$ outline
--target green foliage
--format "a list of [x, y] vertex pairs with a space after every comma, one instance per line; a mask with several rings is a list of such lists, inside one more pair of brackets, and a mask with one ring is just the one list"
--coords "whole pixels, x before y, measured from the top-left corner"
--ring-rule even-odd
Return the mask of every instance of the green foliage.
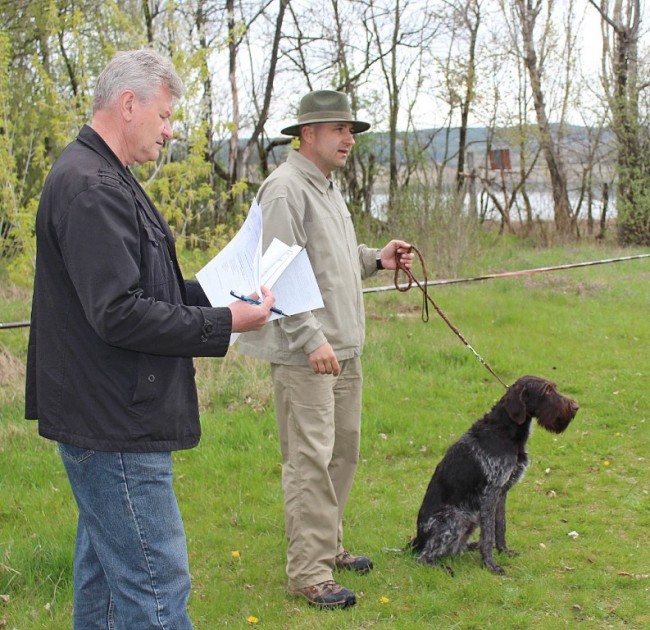
[[[178, 112], [179, 145], [184, 144], [185, 155], [167, 163], [143, 169], [151, 194], [161, 203], [183, 247], [218, 247], [233, 228], [262, 178], [253, 161], [242, 166], [242, 146], [219, 145], [217, 139], [226, 141], [244, 137], [262, 115], [263, 85], [268, 67], [255, 51], [267, 49], [280, 3], [234, 3], [234, 29], [214, 3], [126, 0], [79, 3], [73, 0], [4, 2], [0, 52], [0, 254], [15, 261], [16, 269], [27, 270], [33, 257], [32, 230], [33, 216], [46, 174], [65, 145], [73, 139], [83, 123], [89, 121], [92, 87], [99, 71], [117, 50], [152, 46], [170, 54], [189, 90]], [[437, 130], [434, 143], [426, 130], [414, 134], [397, 131], [398, 164], [386, 165], [386, 134], [361, 134], [345, 173], [345, 189], [356, 223], [374, 239], [386, 233], [383, 224], [373, 218], [366, 207], [372, 192], [390, 183], [391, 195], [419, 197], [416, 181], [438, 180], [432, 186], [442, 190], [445, 170], [451, 168], [459, 145], [452, 115], [458, 104], [458, 73], [422, 39], [416, 47], [407, 28], [388, 59], [381, 33], [388, 33], [391, 12], [373, 15], [375, 35], [368, 30], [364, 63], [354, 52], [357, 43], [347, 40], [349, 25], [366, 21], [364, 2], [351, 2], [340, 15], [338, 4], [324, 7], [319, 20], [312, 20], [312, 11], [305, 5], [283, 23], [276, 77], [292, 88], [305, 83], [349, 90], [356, 108], [379, 129], [386, 124], [395, 131], [390, 115], [399, 111], [407, 117], [409, 130], [422, 114], [400, 80], [387, 95], [383, 80], [376, 81], [382, 70], [402, 77], [404, 69], [430, 64], [432, 72], [416, 90], [425, 90], [429, 80], [446, 85], [431, 108], [429, 124], [449, 106], [449, 126]], [[618, 136], [619, 192], [622, 242], [648, 245], [647, 140], [644, 125], [648, 104], [642, 90], [644, 72], [633, 65], [626, 91], [611, 100], [611, 130]], [[484, 90], [472, 103], [472, 115], [485, 118], [493, 106], [500, 130], [489, 129], [490, 143], [495, 132], [532, 161], [536, 130], [521, 119], [512, 127], [503, 108]], [[461, 263], [453, 258], [466, 227], [456, 220], [460, 212], [440, 216], [452, 232], [441, 240], [442, 269], [453, 270]], [[506, 52], [499, 41], [485, 53], [485, 69], [496, 65]], [[231, 51], [235, 82], [219, 84]], [[257, 140], [261, 154], [276, 143], [265, 130]], [[588, 167], [608, 170], [607, 142], [603, 142], [598, 163]], [[388, 216], [391, 224], [402, 219], [402, 205], [394, 202]], [[289, 104], [273, 97], [273, 117], [278, 117]], [[439, 219], [426, 209], [417, 220], [429, 231], [427, 219]], [[512, 83], [522, 96], [527, 89], [518, 76]], [[480, 23], [489, 29], [498, 12]], [[403, 28], [413, 12], [405, 7]], [[573, 147], [566, 147], [566, 157], [574, 161]], [[442, 12], [440, 26], [451, 27]], [[457, 21], [451, 31], [465, 30]], [[567, 81], [568, 91], [581, 88]], [[467, 63], [460, 54], [458, 69]], [[448, 67], [441, 76], [438, 64]]]
[[[529, 442], [531, 467], [509, 496], [508, 539], [520, 557], [498, 557], [507, 575], [495, 576], [482, 569], [474, 551], [449, 561], [457, 576], [419, 565], [400, 550], [415, 531], [417, 510], [433, 470], [446, 448], [500, 397], [504, 390], [434, 313], [428, 325], [421, 322], [418, 290], [366, 294], [367, 333], [361, 461], [345, 518], [347, 548], [373, 556], [376, 569], [367, 576], [337, 575], [342, 583], [358, 592], [359, 605], [344, 611], [320, 612], [285, 594], [285, 549], [279, 448], [267, 365], [240, 356], [235, 345], [224, 360], [200, 359], [197, 366], [204, 434], [199, 448], [175, 454], [175, 485], [186, 527], [193, 581], [190, 609], [197, 630], [250, 627], [249, 617], [256, 617], [260, 628], [312, 629], [427, 628], [497, 629], [618, 628], [640, 630], [649, 626], [647, 538], [650, 516], [647, 458], [650, 449], [647, 347], [650, 343], [648, 259], [432, 289], [434, 299], [475, 348], [507, 383], [526, 373], [549, 377], [582, 405], [577, 417], [563, 435], [552, 435], [536, 427]], [[53, 443], [37, 437], [34, 425], [22, 420], [22, 366], [26, 331], [0, 331], [0, 369], [10, 357], [12, 367], [0, 376], [0, 626], [29, 630], [71, 627], [73, 542], [76, 523], [74, 501]], [[507, 271], [634, 254], [632, 250], [577, 246], [531, 250], [515, 239], [498, 240], [499, 248], [481, 236], [482, 257], [464, 263], [474, 274]], [[22, 319], [29, 313], [27, 290], [6, 287], [0, 297], [0, 320]], [[184, 252], [185, 263], [201, 266], [194, 252]]]
[[214, 217], [214, 193], [210, 182], [211, 166], [204, 158], [207, 144], [206, 127], [198, 127], [192, 131], [192, 135], [188, 140], [187, 153], [182, 160], [167, 161], [160, 166], [150, 163], [134, 168], [141, 181], [146, 182], [147, 191], [155, 202], [157, 206], [174, 231], [181, 247], [202, 245], [204, 247], [211, 245], [216, 235], [212, 233], [215, 226]]
[[80, 11], [76, 4], [50, 2], [8, 3], [3, 12], [6, 28], [0, 32], [0, 185], [0, 252], [14, 263], [15, 279], [31, 267], [34, 254], [33, 229], [35, 213], [45, 178], [56, 158], [89, 118], [91, 97], [90, 90], [98, 71], [117, 48], [139, 47], [144, 42], [133, 35], [139, 31], [128, 8], [111, 0], [98, 5], [93, 18], [93, 28], [88, 28], [88, 16]]
[[13, 134], [13, 127], [10, 114], [10, 104], [8, 99], [10, 79], [6, 70], [9, 64], [9, 50], [10, 42], [5, 32], [0, 29], [0, 168], [0, 254], [5, 256], [11, 252], [13, 242], [15, 238], [14, 229], [19, 204], [16, 198], [16, 176], [15, 163], [10, 139]]
[[34, 270], [34, 264], [36, 253], [35, 228], [35, 219], [38, 203], [38, 199], [31, 199], [24, 207], [20, 207], [16, 219], [12, 226], [14, 241], [20, 248], [20, 253], [14, 256], [8, 255], [7, 272], [12, 282], [19, 286], [31, 286]]
[[[7, 8], [7, 30], [0, 30], [0, 203], [0, 254], [11, 262], [11, 277], [16, 283], [31, 276], [34, 254], [33, 225], [44, 180], [57, 157], [91, 115], [92, 87], [98, 73], [117, 50], [138, 48], [144, 45], [163, 46], [162, 42], [147, 41], [142, 2], [108, 0], [97, 5], [90, 25], [87, 16], [76, 3], [64, 2], [29, 3], [21, 9], [11, 4]], [[228, 189], [215, 171], [213, 147], [208, 147], [208, 136], [212, 133], [201, 106], [207, 48], [188, 53], [184, 42], [174, 43], [179, 19], [174, 3], [168, 3], [165, 22], [170, 53], [187, 87], [186, 97], [173, 117], [181, 139], [174, 144], [174, 159], [136, 167], [138, 175], [172, 227], [178, 239], [178, 248], [199, 248], [214, 252], [229, 240], [248, 206], [246, 179]], [[224, 206], [230, 210], [225, 217], [217, 211]]]

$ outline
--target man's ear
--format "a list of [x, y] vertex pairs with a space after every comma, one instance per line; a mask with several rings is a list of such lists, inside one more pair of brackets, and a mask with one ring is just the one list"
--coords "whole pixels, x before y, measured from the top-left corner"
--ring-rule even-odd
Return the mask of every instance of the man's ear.
[[314, 127], [311, 125], [303, 125], [300, 129], [300, 136], [299, 136], [301, 143], [307, 145], [312, 144], [314, 135]]
[[133, 115], [133, 110], [135, 102], [135, 93], [129, 90], [124, 90], [118, 97], [118, 101], [120, 112], [124, 119], [130, 121]]

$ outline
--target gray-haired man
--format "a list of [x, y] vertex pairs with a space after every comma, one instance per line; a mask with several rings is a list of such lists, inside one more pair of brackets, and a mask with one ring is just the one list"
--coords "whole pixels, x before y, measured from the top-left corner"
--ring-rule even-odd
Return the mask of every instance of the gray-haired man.
[[37, 254], [26, 382], [26, 418], [38, 419], [39, 434], [57, 442], [79, 509], [74, 568], [74, 630], [193, 628], [186, 609], [191, 587], [184, 528], [172, 486], [171, 451], [195, 447], [200, 437], [198, 406], [191, 356], [224, 356], [232, 333], [259, 329], [266, 323], [275, 299], [268, 293], [259, 307], [238, 300], [227, 308], [212, 308], [197, 283], [182, 280], [170, 229], [127, 166], [156, 159], [165, 142], [172, 137], [171, 118], [175, 100], [182, 94], [182, 84], [170, 61], [150, 49], [118, 53], [98, 77], [92, 121], [62, 153], [46, 179], [36, 219]]

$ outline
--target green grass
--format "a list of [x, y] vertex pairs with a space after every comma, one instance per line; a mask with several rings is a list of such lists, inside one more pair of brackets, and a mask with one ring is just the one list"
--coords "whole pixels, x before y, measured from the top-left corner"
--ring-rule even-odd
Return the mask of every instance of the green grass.
[[[366, 295], [368, 327], [364, 363], [365, 383], [361, 461], [346, 516], [346, 547], [373, 556], [376, 569], [368, 576], [344, 575], [340, 580], [359, 594], [358, 606], [345, 611], [317, 611], [285, 594], [285, 548], [278, 444], [267, 367], [232, 352], [226, 359], [197, 361], [204, 435], [199, 448], [175, 454], [176, 489], [185, 521], [193, 580], [191, 613], [197, 629], [250, 627], [247, 617], [257, 617], [256, 627], [297, 629], [374, 628], [550, 629], [569, 628], [650, 628], [649, 475], [650, 259], [552, 273], [433, 288], [430, 294], [465, 337], [507, 383], [526, 373], [548, 377], [581, 403], [581, 410], [564, 435], [554, 436], [537, 427], [529, 442], [531, 465], [524, 479], [509, 494], [508, 540], [521, 556], [497, 559], [507, 573], [498, 577], [482, 569], [476, 552], [449, 560], [456, 576], [418, 565], [412, 557], [398, 552], [414, 532], [417, 510], [433, 470], [448, 445], [501, 396], [504, 390], [432, 310], [429, 323], [421, 322], [417, 290]], [[36, 426], [21, 419], [25, 331], [0, 331], [2, 377], [0, 402], [0, 628], [64, 630], [71, 627], [71, 567], [77, 511], [54, 445], [36, 436]], [[514, 243], [483, 250], [482, 259], [467, 261], [466, 274], [476, 274], [625, 255], [641, 252], [582, 246], [526, 249]], [[28, 293], [12, 289], [0, 303], [0, 321], [28, 318]]]

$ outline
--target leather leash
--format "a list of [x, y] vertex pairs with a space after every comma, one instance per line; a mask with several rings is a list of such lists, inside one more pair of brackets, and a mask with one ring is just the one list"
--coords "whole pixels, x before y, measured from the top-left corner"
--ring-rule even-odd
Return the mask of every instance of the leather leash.
[[[507, 390], [508, 386], [496, 373], [491, 367], [471, 345], [458, 329], [438, 306], [428, 293], [427, 276], [426, 266], [421, 252], [413, 244], [410, 249], [417, 254], [421, 265], [424, 278], [424, 282], [420, 283], [410, 270], [402, 266], [399, 255], [396, 254], [396, 265], [394, 277], [394, 282], [396, 290], [403, 292], [407, 292], [415, 283], [422, 292], [423, 296], [422, 319], [425, 323], [429, 321], [429, 302], [433, 306], [436, 311], [449, 327], [475, 356], [486, 368]], [[409, 282], [400, 285], [399, 280], [399, 275], [402, 271], [406, 276]]]

